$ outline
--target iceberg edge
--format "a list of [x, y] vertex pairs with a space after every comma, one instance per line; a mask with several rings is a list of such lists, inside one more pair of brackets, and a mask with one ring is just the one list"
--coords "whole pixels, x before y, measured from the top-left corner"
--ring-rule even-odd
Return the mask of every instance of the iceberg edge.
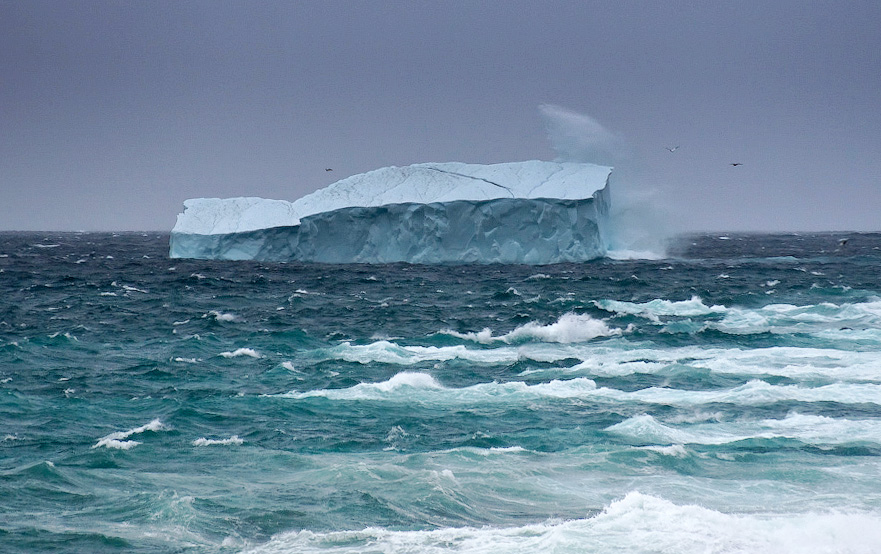
[[[170, 258], [345, 263], [490, 264], [544, 264], [587, 261], [605, 256], [610, 197], [609, 182], [612, 168], [607, 168], [601, 186], [597, 186], [596, 166], [590, 165], [591, 180], [583, 183], [581, 194], [589, 194], [586, 198], [543, 198], [497, 197], [479, 200], [464, 199], [436, 202], [406, 202], [361, 206], [357, 205], [321, 211], [293, 219], [297, 224], [271, 226], [232, 232], [191, 232], [193, 215], [181, 214], [170, 238]], [[197, 205], [203, 210], [194, 214], [212, 220], [204, 228], [208, 230], [229, 227], [229, 218], [241, 206], [259, 208], [261, 198], [220, 200], [202, 199], [186, 202], [187, 209]], [[199, 202], [217, 205], [216, 214], [199, 206]], [[279, 201], [263, 201], [276, 208]], [[332, 190], [338, 183], [320, 191]], [[284, 221], [284, 217], [275, 217], [274, 221]], [[553, 162], [526, 162], [549, 164]]]

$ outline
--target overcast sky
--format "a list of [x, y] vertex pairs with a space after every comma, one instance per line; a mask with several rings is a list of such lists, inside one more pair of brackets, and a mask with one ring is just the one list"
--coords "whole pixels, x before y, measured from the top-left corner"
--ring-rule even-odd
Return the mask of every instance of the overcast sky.
[[250, 196], [292, 200], [347, 176], [390, 165], [450, 161], [485, 163], [557, 158], [548, 137], [549, 113], [596, 125], [616, 143], [615, 162], [621, 189], [639, 192], [682, 229], [724, 231], [881, 230], [881, 2], [871, 1], [522, 1], [154, 1], [0, 0], [0, 230], [171, 230], [186, 198]]

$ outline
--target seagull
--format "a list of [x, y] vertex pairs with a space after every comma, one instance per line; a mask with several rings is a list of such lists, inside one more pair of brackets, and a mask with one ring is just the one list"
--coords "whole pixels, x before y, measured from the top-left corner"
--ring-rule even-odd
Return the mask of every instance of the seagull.
[[743, 165], [742, 163], [736, 162], [734, 163], [730, 163], [731, 166], [736, 166]]
[[673, 152], [677, 150], [680, 146], [676, 145], [678, 146], [669, 147], [665, 147], [665, 149], [672, 153]]

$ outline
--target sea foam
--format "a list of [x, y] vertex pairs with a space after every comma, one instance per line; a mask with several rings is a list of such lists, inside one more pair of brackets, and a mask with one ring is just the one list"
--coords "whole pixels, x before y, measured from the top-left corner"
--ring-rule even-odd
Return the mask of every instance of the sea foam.
[[651, 415], [643, 414], [629, 418], [606, 429], [610, 433], [628, 438], [638, 442], [660, 445], [679, 445], [688, 444], [721, 445], [754, 439], [793, 439], [803, 443], [821, 447], [838, 445], [859, 444], [881, 446], [881, 422], [871, 419], [859, 420], [841, 419], [821, 416], [792, 413], [781, 419], [767, 419], [751, 422], [717, 422], [675, 426], [661, 422]]
[[365, 345], [355, 345], [346, 341], [335, 347], [318, 353], [320, 358], [329, 359], [334, 359], [365, 364], [376, 362], [400, 365], [411, 365], [426, 361], [446, 361], [456, 359], [460, 359], [478, 363], [504, 363], [518, 360], [518, 352], [514, 349], [500, 349], [472, 350], [460, 345], [446, 347], [402, 346], [387, 340], [381, 340]]
[[255, 358], [260, 358], [262, 357], [258, 352], [253, 349], [249, 348], [239, 348], [233, 351], [220, 352], [220, 356], [226, 358], [231, 358], [245, 356]]
[[322, 397], [334, 400], [351, 401], [355, 400], [436, 403], [446, 404], [506, 402], [521, 398], [570, 398], [584, 396], [597, 389], [595, 382], [585, 378], [577, 378], [564, 381], [553, 380], [549, 382], [530, 385], [526, 383], [517, 381], [501, 383], [495, 382], [479, 384], [461, 388], [446, 388], [429, 374], [413, 372], [401, 372], [387, 381], [376, 383], [362, 383], [346, 389], [326, 389], [303, 392], [292, 392], [281, 396], [302, 399], [313, 397]]
[[134, 440], [125, 440], [134, 435], [138, 435], [147, 432], [156, 432], [168, 429], [159, 419], [155, 419], [149, 423], [142, 426], [125, 431], [112, 433], [100, 439], [92, 448], [102, 447], [127, 450], [142, 443]]
[[552, 520], [515, 527], [466, 527], [416, 531], [401, 531], [372, 527], [356, 531], [315, 532], [302, 531], [279, 534], [266, 544], [247, 551], [251, 554], [352, 554], [372, 552], [415, 552], [435, 554], [468, 552], [474, 554], [554, 552], [560, 554], [622, 552], [641, 554], [665, 552], [683, 554], [775, 552], [781, 554], [825, 554], [835, 552], [854, 554], [873, 554], [881, 549], [881, 516], [875, 513], [856, 512], [852, 513], [728, 514], [693, 505], [679, 505], [664, 499], [632, 491], [623, 498], [613, 501], [595, 516], [567, 521]]
[[553, 323], [545, 325], [535, 322], [530, 322], [516, 328], [511, 332], [498, 336], [494, 336], [488, 327], [479, 332], [460, 333], [448, 329], [443, 333], [459, 338], [487, 344], [494, 342], [512, 343], [533, 340], [558, 343], [570, 343], [585, 342], [600, 337], [607, 337], [621, 334], [621, 330], [609, 327], [604, 321], [595, 319], [587, 314], [566, 313]]
[[204, 437], [196, 439], [192, 442], [193, 446], [204, 446], [223, 445], [221, 446], [230, 445], [241, 445], [245, 441], [236, 435], [226, 439], [209, 439]]
[[596, 306], [604, 310], [624, 314], [640, 315], [654, 321], [658, 321], [660, 316], [680, 316], [684, 317], [697, 316], [704, 316], [719, 313], [725, 313], [727, 309], [720, 305], [707, 306], [699, 296], [693, 296], [690, 300], [682, 301], [673, 301], [658, 299], [643, 303], [639, 303], [610, 300], [602, 300], [593, 302]]

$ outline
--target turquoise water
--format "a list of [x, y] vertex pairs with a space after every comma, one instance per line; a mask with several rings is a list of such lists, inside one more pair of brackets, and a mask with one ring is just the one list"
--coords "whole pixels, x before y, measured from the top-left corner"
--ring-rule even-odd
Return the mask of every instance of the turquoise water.
[[7, 552], [763, 552], [881, 552], [881, 234], [819, 235], [714, 235], [683, 237], [666, 259], [531, 266], [348, 266], [169, 260], [167, 234], [0, 234], [0, 551]]

